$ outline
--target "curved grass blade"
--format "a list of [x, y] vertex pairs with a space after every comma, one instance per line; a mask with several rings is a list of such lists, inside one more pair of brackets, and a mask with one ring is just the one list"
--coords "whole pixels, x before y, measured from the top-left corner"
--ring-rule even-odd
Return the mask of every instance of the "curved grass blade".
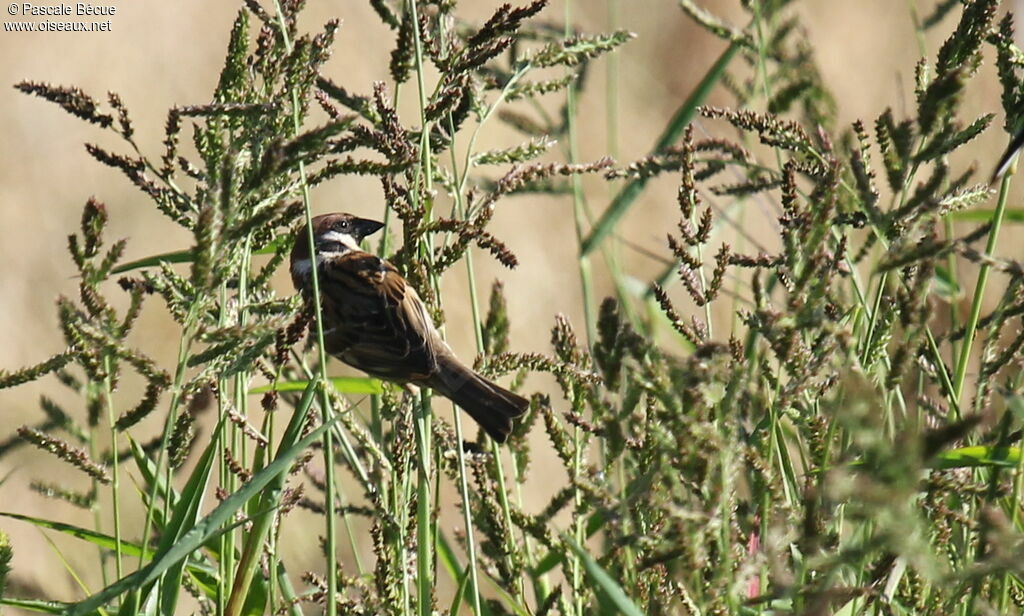
[[[230, 615], [241, 614], [246, 605], [259, 556], [273, 520], [272, 511], [277, 507], [286, 478], [284, 471], [270, 479], [265, 487], [249, 496], [257, 511], [251, 517], [252, 525], [237, 563], [236, 571], [224, 612]], [[307, 386], [299, 403], [283, 434], [278, 451], [290, 451], [300, 436], [314, 398], [317, 392], [324, 392], [318, 379]], [[329, 428], [335, 420], [325, 422], [322, 428]]]
[[[0, 512], [0, 516], [30, 523], [38, 527], [57, 531], [86, 541], [105, 549], [115, 550], [117, 544], [114, 537], [77, 526], [31, 516], [8, 512]], [[120, 546], [124, 556], [138, 556], [141, 552], [141, 545], [127, 542], [122, 539]]]
[[570, 537], [566, 536], [565, 541], [576, 556], [581, 561], [597, 592], [600, 604], [609, 613], [623, 614], [627, 616], [645, 616], [639, 607], [632, 601], [614, 578], [598, 564], [596, 560]]
[[933, 287], [936, 294], [943, 299], [950, 302], [960, 299], [963, 295], [963, 290], [951, 274], [948, 268], [941, 266], [936, 266], [933, 278]]
[[50, 614], [64, 614], [69, 605], [68, 603], [56, 601], [10, 598], [12, 597], [0, 597], [0, 606], [7, 606], [24, 610], [29, 611]]
[[946, 469], [987, 466], [1010, 467], [1016, 467], [1020, 459], [1020, 447], [1012, 446], [1001, 447], [983, 446], [969, 446], [955, 449], [939, 454], [931, 465], [933, 468]]
[[163, 263], [181, 263], [193, 261], [193, 253], [191, 249], [186, 250], [169, 252], [140, 259], [123, 264], [111, 270], [111, 274], [119, 274], [138, 269], [157, 266]]
[[463, 597], [468, 589], [471, 573], [468, 564], [465, 569], [457, 576], [458, 588], [453, 598], [452, 604], [448, 611], [449, 614], [458, 614], [461, 608]]
[[[136, 463], [139, 472], [144, 482], [145, 489], [142, 493], [143, 502], [147, 507], [151, 486], [156, 483], [155, 498], [166, 500], [171, 511], [176, 509], [180, 496], [173, 486], [168, 486], [166, 475], [157, 472], [155, 462], [146, 452], [140, 444], [129, 435], [127, 437], [131, 453]], [[162, 532], [166, 522], [163, 516], [163, 507], [156, 507], [154, 513], [154, 519], [157, 529]]]
[[[138, 269], [157, 266], [163, 263], [188, 263], [194, 261], [194, 256], [192, 248], [187, 250], [172, 251], [136, 260], [120, 265], [112, 270], [111, 274], [119, 274]], [[259, 255], [273, 254], [290, 240], [285, 236], [278, 236], [264, 247], [254, 251], [252, 254]]]
[[[336, 391], [346, 394], [383, 394], [383, 383], [378, 379], [367, 377], [336, 377], [328, 379]], [[283, 392], [304, 391], [311, 381], [303, 380], [295, 380], [293, 381], [282, 381], [250, 389], [249, 394], [258, 394], [273, 391]]]
[[[950, 213], [949, 215], [952, 220], [960, 222], [989, 222], [995, 214], [995, 208], [981, 208], [977, 209], [963, 210]], [[1005, 222], [1024, 223], [1024, 208], [1007, 208], [1004, 210], [1003, 221]]]
[[[693, 118], [698, 108], [724, 74], [725, 70], [740, 47], [740, 43], [733, 41], [712, 66], [689, 96], [674, 114], [650, 153], [657, 154], [676, 141], [684, 129]], [[604, 238], [610, 233], [643, 190], [647, 182], [647, 178], [633, 180], [624, 186], [595, 225], [589, 236], [583, 241], [580, 250], [581, 256], [585, 256], [597, 247]]]
[[304, 616], [299, 604], [299, 599], [297, 594], [294, 589], [283, 563], [278, 560], [277, 567], [277, 572], [278, 586], [287, 607], [287, 612], [289, 616]]
[[[457, 584], [458, 589], [453, 599], [453, 603], [447, 614], [458, 614], [463, 602], [470, 602], [471, 596], [469, 564], [464, 569], [458, 561], [458, 557], [444, 532], [438, 532], [437, 551], [439, 563], [448, 573], [452, 581]], [[493, 613], [485, 602], [480, 602], [480, 616], [489, 616]], [[515, 601], [510, 599], [508, 604], [518, 607]]]
[[[187, 481], [177, 505], [174, 509], [167, 527], [162, 535], [158, 552], [165, 551], [178, 542], [186, 530], [192, 528], [199, 519], [206, 490], [213, 468], [219, 440], [218, 436], [224, 425], [222, 420], [217, 426], [206, 449]], [[169, 567], [161, 586], [160, 607], [162, 614], [172, 614], [176, 612], [177, 601], [187, 559], [183, 559]]]
[[162, 551], [145, 567], [117, 581], [90, 597], [69, 607], [66, 613], [70, 616], [83, 616], [96, 610], [112, 599], [130, 590], [152, 582], [174, 565], [180, 562], [214, 536], [224, 532], [223, 525], [230, 521], [235, 512], [279, 476], [288, 471], [294, 458], [322, 436], [324, 432], [332, 426], [333, 422], [322, 425], [281, 453], [265, 468], [253, 476], [251, 480], [226, 499], [168, 549]]
[[[38, 527], [56, 531], [88, 542], [101, 548], [113, 551], [119, 547], [114, 537], [88, 529], [64, 523], [11, 512], [0, 512], [0, 516], [29, 523]], [[202, 563], [188, 563], [186, 569], [199, 586], [205, 590], [215, 589], [215, 584], [210, 585], [213, 569]], [[129, 542], [122, 539], [120, 543], [120, 549], [123, 556], [137, 557], [143, 552], [140, 544]]]

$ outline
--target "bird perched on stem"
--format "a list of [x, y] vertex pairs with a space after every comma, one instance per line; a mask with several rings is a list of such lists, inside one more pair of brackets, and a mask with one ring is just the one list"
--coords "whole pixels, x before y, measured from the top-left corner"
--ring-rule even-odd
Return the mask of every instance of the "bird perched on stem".
[[317, 267], [324, 335], [325, 352], [375, 377], [392, 382], [430, 387], [462, 408], [496, 441], [504, 442], [512, 430], [512, 420], [527, 411], [528, 400], [491, 382], [461, 363], [437, 331], [418, 294], [391, 263], [360, 249], [361, 240], [382, 228], [382, 223], [343, 213], [320, 215], [312, 220], [315, 252], [309, 245], [307, 228], [299, 229], [291, 255], [290, 271], [294, 285], [309, 302], [313, 300], [312, 267]]

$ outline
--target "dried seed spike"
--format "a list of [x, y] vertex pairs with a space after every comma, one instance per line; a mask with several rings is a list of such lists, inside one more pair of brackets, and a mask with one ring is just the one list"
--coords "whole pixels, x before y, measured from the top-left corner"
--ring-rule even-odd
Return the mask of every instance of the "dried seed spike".
[[608, 35], [577, 35], [566, 40], [561, 40], [550, 43], [530, 57], [531, 64], [538, 67], [550, 67], [557, 66], [574, 67], [600, 55], [611, 51], [624, 44], [635, 37], [634, 33], [624, 30], [620, 30]]
[[412, 11], [404, 11], [396, 35], [396, 44], [391, 54], [390, 67], [391, 75], [397, 85], [408, 80], [413, 67], [413, 61], [415, 53], [414, 28], [412, 16]]
[[68, 350], [52, 357], [39, 364], [18, 370], [14, 372], [8, 372], [4, 370], [0, 370], [0, 389], [12, 387], [36, 380], [49, 373], [60, 370], [72, 360], [75, 356], [70, 348]]
[[116, 110], [118, 114], [118, 121], [121, 135], [127, 140], [131, 141], [134, 134], [134, 130], [129, 117], [127, 109], [119, 95], [114, 92], [108, 92], [108, 100], [112, 108]]
[[708, 301], [702, 291], [700, 282], [698, 278], [697, 271], [700, 266], [699, 262], [696, 266], [683, 260], [678, 269], [678, 275], [684, 286], [697, 306], [704, 306]]
[[707, 302], [713, 301], [718, 296], [724, 282], [724, 277], [727, 267], [731, 260], [731, 254], [729, 245], [723, 242], [715, 258], [715, 267], [713, 273], [711, 282], [705, 292]]
[[738, 111], [708, 106], [702, 106], [698, 110], [704, 117], [725, 119], [739, 129], [757, 133], [762, 143], [787, 150], [811, 153], [813, 149], [810, 139], [802, 127], [796, 121], [784, 120], [770, 114], [762, 114], [747, 110]]
[[501, 5], [482, 27], [466, 41], [466, 48], [476, 47], [496, 38], [506, 36], [515, 32], [523, 21], [536, 14], [547, 5], [547, 0], [534, 0], [528, 6], [513, 8], [508, 4]]
[[394, 10], [388, 5], [387, 0], [369, 0], [370, 5], [384, 23], [392, 29], [397, 29], [400, 25], [400, 21]]
[[510, 327], [507, 310], [507, 303], [505, 298], [503, 285], [500, 280], [495, 280], [491, 290], [488, 313], [481, 332], [484, 354], [492, 356], [507, 352], [509, 347], [509, 331]]
[[110, 480], [105, 467], [92, 461], [84, 450], [72, 446], [65, 441], [47, 435], [33, 428], [22, 426], [17, 431], [19, 436], [27, 442], [43, 450], [51, 453], [60, 459], [81, 470], [101, 483], [109, 484]]
[[91, 258], [97, 255], [102, 243], [102, 232], [108, 221], [109, 217], [105, 205], [94, 198], [90, 197], [84, 207], [81, 222], [82, 235], [84, 242], [84, 248], [82, 253], [85, 258]]
[[118, 430], [123, 431], [133, 426], [143, 419], [155, 409], [161, 395], [167, 384], [160, 381], [152, 381], [147, 384], [145, 393], [143, 397], [135, 407], [122, 415], [115, 424]]
[[325, 92], [321, 89], [314, 90], [313, 96], [322, 109], [327, 113], [330, 118], [336, 120], [341, 117], [341, 112], [331, 103], [329, 98]]
[[244, 434], [255, 442], [261, 447], [266, 447], [269, 443], [268, 439], [251, 425], [250, 425], [245, 417], [233, 406], [229, 406], [227, 410], [228, 416], [232, 423], [239, 427]]
[[694, 154], [693, 131], [692, 125], [687, 125], [681, 148], [681, 172], [682, 176], [677, 194], [677, 198], [683, 220], [689, 221], [692, 217], [694, 212], [701, 202], [694, 176], [694, 164], [693, 160]]
[[559, 175], [564, 176], [599, 172], [610, 167], [614, 164], [611, 158], [605, 157], [590, 163], [567, 164], [563, 163], [537, 163], [516, 165], [498, 181], [495, 189], [483, 202], [480, 207], [484, 209], [491, 208], [501, 196], [513, 192], [529, 183]]
[[659, 285], [655, 284], [652, 288], [654, 295], [666, 316], [672, 325], [680, 334], [694, 345], [699, 345], [702, 341], [697, 332], [683, 321], [675, 310], [665, 290]]
[[105, 128], [110, 127], [114, 120], [112, 116], [99, 112], [97, 102], [77, 87], [54, 86], [49, 84], [27, 81], [23, 81], [13, 86], [18, 90], [27, 94], [38, 96], [56, 104], [72, 115]]

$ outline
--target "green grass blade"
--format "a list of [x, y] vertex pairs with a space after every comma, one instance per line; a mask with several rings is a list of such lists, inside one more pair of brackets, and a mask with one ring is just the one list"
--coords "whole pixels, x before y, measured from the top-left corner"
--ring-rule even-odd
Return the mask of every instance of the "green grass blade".
[[940, 266], [936, 266], [933, 278], [933, 288], [935, 293], [945, 300], [951, 302], [961, 298], [964, 292], [948, 268]]
[[[114, 268], [110, 273], [118, 274], [148, 267], [154, 267], [164, 263], [191, 263], [194, 259], [193, 249], [184, 249], [186, 250], [173, 251], [147, 257], [128, 262]], [[273, 254], [289, 240], [286, 236], [279, 236], [262, 248], [256, 250], [251, 254], [260, 255]]]
[[458, 577], [458, 588], [453, 598], [451, 606], [448, 612], [450, 614], [458, 614], [461, 608], [464, 596], [468, 587], [471, 575], [472, 574], [468, 564], [462, 573]]
[[[69, 524], [11, 512], [0, 512], [0, 516], [29, 523], [38, 527], [56, 531], [88, 542], [99, 547], [113, 551], [118, 547], [114, 537], [88, 529]], [[212, 569], [203, 563], [188, 563], [186, 568], [199, 587], [205, 592], [211, 589], [215, 590], [215, 583], [211, 588], [210, 583]], [[137, 557], [143, 552], [140, 544], [129, 542], [122, 539], [120, 543], [121, 554], [125, 556]]]
[[[336, 377], [328, 379], [336, 391], [346, 394], [378, 394], [383, 393], [383, 383], [378, 379], [367, 377]], [[259, 394], [271, 391], [285, 392], [304, 391], [311, 381], [305, 380], [293, 380], [291, 381], [282, 381], [250, 389], [249, 394]]]
[[299, 603], [297, 593], [296, 593], [283, 563], [278, 560], [277, 567], [277, 572], [278, 586], [287, 607], [287, 612], [289, 616], [304, 616]]
[[[454, 598], [449, 614], [458, 614], [457, 610], [472, 591], [469, 584], [471, 576], [468, 567], [462, 568], [457, 555], [448, 538], [443, 532], [439, 532], [437, 538], [437, 556], [441, 566], [458, 586], [458, 590]], [[485, 616], [491, 613], [486, 603], [481, 602], [481, 615]], [[510, 599], [510, 604], [515, 604], [515, 601]], [[470, 603], [470, 609], [474, 605]]]
[[119, 274], [138, 269], [157, 266], [163, 263], [183, 263], [193, 261], [193, 252], [190, 248], [186, 250], [176, 251], [164, 253], [147, 257], [126, 263], [115, 268], [110, 272], [113, 274]]
[[[57, 531], [83, 540], [105, 549], [114, 550], [117, 544], [114, 537], [84, 528], [50, 520], [9, 512], [0, 512], [0, 517], [5, 517], [30, 523], [38, 527]], [[141, 552], [141, 545], [126, 542], [122, 539], [120, 546], [123, 555], [132, 556], [138, 556]]]
[[[549, 572], [559, 565], [565, 562], [565, 554], [557, 551], [553, 549], [540, 559], [532, 571], [533, 576], [539, 576]], [[585, 535], [588, 539], [598, 532], [608, 522], [609, 518], [604, 512], [596, 512], [589, 517], [586, 523], [585, 530]]]
[[595, 585], [602, 607], [613, 613], [623, 614], [627, 616], [645, 616], [639, 607], [632, 601], [614, 578], [598, 564], [596, 560], [570, 537], [566, 536], [564, 540], [582, 563], [589, 577]]
[[438, 532], [437, 551], [439, 563], [448, 574], [453, 582], [458, 583], [463, 571], [462, 565], [458, 562], [458, 557], [447, 536], [444, 532]]
[[940, 469], [946, 469], [987, 466], [1010, 467], [1015, 467], [1020, 459], [1020, 448], [1015, 446], [1002, 447], [982, 446], [969, 446], [951, 450], [938, 455], [931, 466]]
[[[167, 528], [162, 536], [158, 552], [166, 551], [179, 540], [186, 530], [192, 528], [200, 517], [201, 508], [212, 471], [219, 441], [218, 434], [223, 428], [222, 421], [214, 431], [209, 444], [186, 483], [177, 506], [174, 510]], [[187, 559], [183, 559], [168, 568], [161, 590], [160, 605], [161, 614], [174, 614]]]
[[[959, 222], [990, 222], [997, 211], [993, 208], [981, 208], [953, 212], [949, 214], [952, 220]], [[1005, 208], [1003, 216], [1003, 222], [1024, 223], [1024, 208]]]
[[188, 574], [196, 588], [209, 599], [215, 601], [217, 596], [218, 588], [218, 573], [214, 568], [205, 566], [201, 567], [190, 565], [187, 569]]
[[[739, 43], [733, 41], [719, 57], [686, 100], [677, 110], [662, 133], [652, 150], [652, 154], [658, 153], [676, 141], [695, 115], [697, 107], [701, 105], [713, 88], [724, 74], [725, 70], [740, 47]], [[580, 252], [584, 256], [593, 251], [614, 228], [646, 186], [647, 178], [632, 180], [621, 190], [595, 225], [589, 236], [582, 242]]]
[[57, 601], [22, 599], [7, 597], [0, 597], [0, 606], [7, 606], [17, 608], [28, 611], [51, 614], [63, 614], [70, 604]]
[[[500, 601], [508, 611], [516, 616], [532, 616], [530, 609], [521, 601], [517, 592], [515, 596], [508, 590], [497, 580], [491, 577], [484, 578], [489, 582], [492, 589]], [[481, 602], [481, 608], [482, 616], [493, 616], [494, 612], [488, 606], [488, 602]]]
[[[242, 614], [246, 605], [259, 558], [273, 519], [270, 513], [279, 503], [280, 494], [285, 481], [284, 473], [271, 478], [264, 488], [251, 494], [250, 499], [259, 499], [256, 509], [260, 512], [252, 517], [253, 525], [249, 532], [239, 560], [225, 610], [228, 615]], [[285, 450], [290, 451], [300, 436], [316, 394], [320, 389], [318, 380], [308, 384], [284, 432], [279, 447], [279, 451]], [[329, 428], [333, 421], [323, 423], [323, 428]], [[263, 473], [277, 461], [260, 471], [257, 476]]]
[[115, 582], [96, 594], [70, 607], [67, 613], [71, 616], [83, 616], [92, 612], [114, 598], [141, 585], [150, 583], [201, 546], [212, 537], [224, 531], [222, 527], [246, 502], [283, 473], [288, 471], [294, 458], [317, 440], [333, 424], [324, 424], [296, 443], [279, 454], [271, 464], [253, 476], [251, 480], [226, 499], [168, 549], [160, 552], [146, 567]]
[[[157, 498], [163, 498], [168, 501], [169, 509], [175, 509], [180, 495], [171, 487], [169, 491], [165, 475], [157, 472], [155, 461], [145, 451], [140, 444], [128, 435], [127, 437], [132, 455], [138, 469], [144, 481], [143, 499], [150, 494], [155, 494]], [[155, 518], [159, 523], [158, 528], [162, 529], [164, 521], [162, 514]], [[155, 482], [157, 490], [151, 490]], [[160, 513], [162, 508], [157, 508], [156, 513]]]

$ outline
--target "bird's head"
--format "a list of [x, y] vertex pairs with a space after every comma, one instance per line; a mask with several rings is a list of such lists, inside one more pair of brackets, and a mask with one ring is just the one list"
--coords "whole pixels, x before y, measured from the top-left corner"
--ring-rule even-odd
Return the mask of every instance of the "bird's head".
[[[368, 219], [360, 218], [348, 213], [333, 213], [318, 216], [312, 219], [314, 242], [317, 263], [345, 253], [350, 250], [360, 250], [359, 246], [362, 239], [374, 233], [383, 227], [383, 223]], [[291, 274], [296, 286], [309, 275], [313, 265], [313, 260], [306, 228], [304, 224], [297, 230], [295, 242], [291, 254]]]

